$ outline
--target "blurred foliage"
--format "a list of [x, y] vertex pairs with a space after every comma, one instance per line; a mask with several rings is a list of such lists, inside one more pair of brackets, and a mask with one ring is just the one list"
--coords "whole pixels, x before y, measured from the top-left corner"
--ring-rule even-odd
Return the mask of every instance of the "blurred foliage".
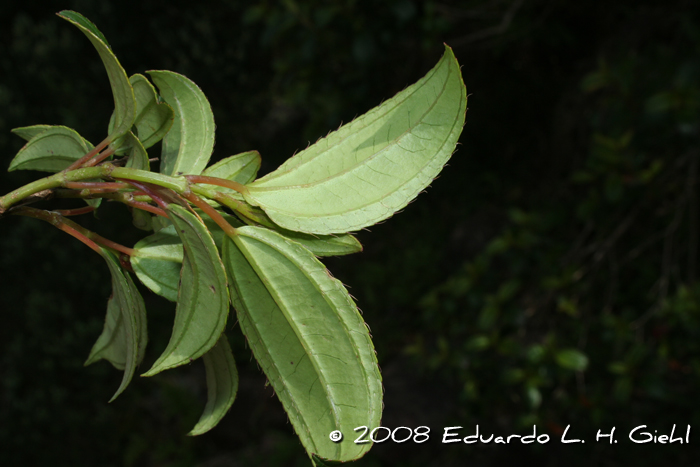
[[[8, 129], [36, 123], [58, 123], [73, 127], [93, 142], [103, 138], [111, 108], [106, 77], [89, 43], [52, 15], [65, 7], [82, 12], [100, 27], [129, 73], [168, 68], [192, 78], [211, 99], [218, 128], [215, 160], [244, 150], [259, 149], [268, 172], [292, 153], [389, 97], [424, 74], [440, 55], [443, 41], [454, 47], [471, 97], [461, 147], [439, 179], [403, 213], [361, 235], [365, 253], [327, 262], [338, 278], [349, 283], [373, 333], [386, 389], [384, 427], [430, 425], [432, 438], [427, 444], [378, 444], [357, 466], [500, 464], [514, 460], [551, 465], [646, 465], [698, 463], [692, 446], [635, 445], [626, 440], [628, 429], [643, 424], [660, 431], [700, 423], [694, 404], [700, 384], [700, 285], [698, 281], [698, 170], [700, 118], [700, 10], [694, 1], [445, 0], [196, 2], [4, 2], [0, 9], [0, 146], [8, 161], [21, 145]], [[15, 218], [2, 220], [0, 239], [0, 311], [0, 458], [8, 464], [206, 466], [309, 465], [282, 412], [234, 325], [229, 333], [242, 372], [238, 400], [219, 428], [195, 440], [184, 436], [204, 404], [205, 391], [193, 374], [203, 370], [197, 365], [133, 384], [113, 405], [105, 404], [121, 376], [107, 365], [81, 366], [101, 327], [110, 281], [99, 257], [45, 224]], [[554, 440], [545, 446], [441, 445], [442, 426], [464, 426], [464, 437], [478, 424], [482, 433], [548, 432]], [[145, 293], [152, 329], [167, 329], [170, 305]], [[3, 193], [31, 180], [35, 174], [0, 174]], [[140, 233], [118, 231], [116, 222], [101, 233], [123, 243], [135, 243]], [[594, 443], [597, 429], [607, 433], [615, 425], [619, 444]], [[584, 445], [563, 445], [557, 439], [569, 424], [571, 436], [590, 440]], [[107, 203], [99, 216], [128, 218], [128, 213]], [[154, 335], [150, 359], [166, 344], [168, 335]]]

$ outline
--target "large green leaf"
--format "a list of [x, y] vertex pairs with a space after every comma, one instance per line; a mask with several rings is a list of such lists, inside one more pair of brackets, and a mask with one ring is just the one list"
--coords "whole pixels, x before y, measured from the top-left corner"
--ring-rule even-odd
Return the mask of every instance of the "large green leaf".
[[238, 387], [238, 375], [233, 355], [225, 333], [223, 333], [215, 346], [202, 357], [205, 365], [208, 394], [208, 399], [204, 410], [198, 422], [189, 434], [191, 436], [200, 435], [214, 428], [228, 411], [234, 402]]
[[[261, 158], [258, 151], [248, 151], [224, 159], [207, 168], [203, 171], [202, 175], [220, 178], [235, 181], [242, 184], [247, 184], [254, 180], [261, 165]], [[234, 191], [226, 188], [217, 187], [221, 191]]]
[[116, 367], [124, 370], [124, 375], [118, 389], [110, 401], [114, 400], [128, 385], [132, 378], [136, 367], [143, 357], [147, 341], [147, 330], [145, 308], [143, 300], [130, 277], [121, 267], [118, 260], [108, 250], [104, 249], [102, 255], [106, 261], [112, 277], [112, 296], [109, 301], [105, 325], [102, 333], [93, 347], [86, 363], [87, 365], [103, 358], [108, 360]]
[[196, 84], [186, 77], [170, 71], [149, 71], [148, 73], [158, 88], [161, 96], [174, 110], [175, 118], [172, 127], [163, 140], [163, 145], [160, 172], [167, 175], [200, 174], [206, 166], [211, 156], [214, 144], [214, 134], [215, 128], [213, 114], [209, 103], [201, 90]]
[[168, 215], [184, 247], [184, 257], [181, 272], [174, 326], [171, 338], [164, 352], [144, 376], [152, 376], [164, 370], [183, 365], [201, 356], [214, 346], [224, 329], [227, 320], [229, 299], [227, 288], [226, 273], [211, 235], [205, 226], [195, 214], [176, 204], [171, 204], [168, 208]]
[[369, 444], [356, 444], [349, 442], [334, 443], [328, 438], [331, 431], [339, 430], [348, 438], [357, 426], [379, 426], [382, 407], [382, 393], [381, 380], [374, 350], [367, 328], [348, 292], [306, 248], [268, 229], [248, 226], [237, 229], [236, 236], [224, 238], [223, 255], [230, 281], [231, 296], [242, 329], [255, 356], [276, 392], [307, 452], [327, 459], [347, 461], [360, 457], [370, 448]]
[[451, 50], [447, 46], [444, 56], [426, 76], [391, 99], [339, 129], [288, 160], [275, 171], [249, 185], [248, 202], [261, 207], [276, 224], [291, 230], [323, 234], [350, 232], [377, 223], [404, 207], [434, 179], [454, 151], [464, 123], [467, 97], [459, 66]]
[[133, 124], [136, 112], [136, 102], [133, 90], [125, 72], [100, 31], [85, 17], [74, 11], [65, 10], [58, 13], [58, 15], [70, 22], [80, 29], [92, 43], [100, 56], [108, 75], [115, 103], [115, 125], [108, 137], [110, 141], [114, 141], [128, 132]]
[[18, 129], [23, 137], [28, 136], [34, 132], [34, 136], [30, 138], [28, 142], [11, 161], [8, 171], [21, 170], [36, 170], [50, 172], [56, 172], [61, 171], [93, 149], [92, 145], [78, 134], [75, 130], [62, 126], [48, 126], [42, 130], [40, 126]]

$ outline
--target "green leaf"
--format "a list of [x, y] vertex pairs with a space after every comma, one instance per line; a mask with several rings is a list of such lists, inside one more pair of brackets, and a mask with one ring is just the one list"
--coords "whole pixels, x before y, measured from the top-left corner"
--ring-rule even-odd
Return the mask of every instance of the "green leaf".
[[437, 65], [422, 79], [371, 111], [339, 129], [288, 160], [275, 171], [250, 184], [246, 199], [251, 204], [261, 207], [276, 224], [291, 230], [320, 234], [341, 233], [358, 230], [385, 219], [404, 207], [435, 178], [454, 151], [464, 123], [467, 100], [459, 66], [451, 50], [447, 46], [445, 53]]
[[207, 229], [197, 216], [178, 204], [171, 204], [168, 208], [168, 215], [184, 246], [184, 256], [180, 278], [180, 284], [172, 336], [164, 352], [144, 376], [152, 376], [164, 370], [180, 366], [200, 357], [215, 345], [224, 329], [227, 320], [229, 300], [227, 286], [226, 273], [213, 240]]
[[128, 385], [132, 378], [136, 367], [143, 357], [147, 341], [147, 330], [145, 310], [143, 300], [130, 277], [121, 267], [114, 255], [104, 248], [102, 255], [106, 261], [112, 277], [112, 296], [109, 301], [107, 315], [103, 332], [92, 349], [89, 357], [85, 364], [90, 364], [102, 358], [107, 359], [116, 367], [124, 370], [124, 376], [118, 389], [110, 401], [114, 400]]
[[254, 354], [276, 392], [307, 452], [330, 460], [347, 461], [360, 457], [370, 448], [370, 444], [334, 443], [328, 438], [331, 431], [338, 430], [350, 437], [356, 426], [379, 426], [382, 407], [382, 393], [381, 380], [374, 350], [367, 328], [347, 291], [306, 248], [268, 229], [247, 226], [237, 229], [237, 236], [224, 238], [223, 255], [229, 277], [231, 296], [241, 327]]
[[163, 145], [160, 172], [167, 175], [200, 174], [207, 165], [213, 150], [215, 125], [212, 111], [209, 103], [200, 88], [193, 82], [184, 76], [170, 71], [149, 71], [148, 73], [158, 88], [161, 96], [174, 110], [175, 118], [172, 127], [163, 140]]
[[588, 365], [588, 359], [586, 355], [575, 349], [565, 349], [557, 352], [556, 355], [556, 361], [563, 368], [576, 371], [584, 371]]
[[88, 31], [94, 35], [108, 47], [111, 48], [106, 38], [92, 22], [82, 15], [74, 11], [65, 10], [58, 13], [58, 15], [78, 26], [84, 31]]
[[34, 137], [53, 127], [52, 125], [32, 125], [34, 126], [22, 127], [16, 128], [11, 130], [11, 132], [22, 138], [26, 141], [30, 141]]
[[[182, 242], [177, 234], [173, 225], [169, 225], [158, 230], [158, 232], [143, 239], [134, 246], [135, 254], [131, 259], [131, 265], [140, 280], [150, 289], [157, 294], [173, 302], [177, 301], [178, 287], [180, 276], [181, 264], [183, 260], [184, 252]], [[218, 248], [221, 248], [224, 234], [220, 227], [208, 217], [203, 217], [204, 222]], [[220, 213], [234, 228], [242, 225], [236, 218], [224, 213]]]
[[11, 161], [8, 171], [21, 170], [36, 170], [50, 172], [58, 172], [64, 169], [91, 150], [93, 146], [78, 134], [75, 130], [62, 126], [52, 126], [42, 131], [38, 131]]
[[216, 345], [202, 357], [205, 365], [208, 394], [208, 399], [204, 411], [196, 425], [188, 435], [192, 436], [200, 435], [214, 428], [228, 411], [234, 402], [238, 387], [238, 375], [233, 355], [225, 333], [223, 332]]
[[[172, 126], [174, 121], [174, 111], [166, 102], [160, 102], [153, 86], [143, 75], [135, 74], [128, 79], [133, 89], [136, 101], [136, 113], [133, 125], [136, 127], [136, 133], [144, 148], [149, 148], [159, 141], [165, 136]], [[112, 132], [115, 122], [115, 115], [113, 112], [109, 127], [109, 132]]]
[[277, 226], [263, 211], [258, 208], [250, 207], [251, 219], [254, 224], [260, 224], [277, 232], [288, 238], [298, 242], [308, 249], [315, 255], [319, 257], [348, 255], [362, 251], [362, 246], [358, 240], [353, 236], [349, 234], [335, 235], [316, 235], [293, 231]]
[[92, 43], [100, 56], [108, 75], [115, 103], [115, 125], [108, 137], [110, 141], [115, 141], [131, 129], [136, 115], [136, 102], [133, 90], [124, 70], [110, 48], [102, 33], [86, 18], [77, 12], [65, 10], [58, 13], [58, 15], [70, 22], [80, 29]]
[[[247, 184], [253, 181], [256, 177], [261, 164], [261, 158], [258, 151], [248, 151], [224, 159], [214, 164], [203, 171], [202, 175], [220, 178], [235, 181], [242, 184]], [[218, 191], [230, 192], [234, 190], [221, 187], [217, 187]]]
[[134, 271], [141, 282], [154, 292], [173, 302], [177, 302], [178, 292], [178, 287], [184, 254], [182, 242], [176, 232], [174, 226], [170, 225], [136, 243], [134, 247], [135, 255], [131, 257], [131, 264]]

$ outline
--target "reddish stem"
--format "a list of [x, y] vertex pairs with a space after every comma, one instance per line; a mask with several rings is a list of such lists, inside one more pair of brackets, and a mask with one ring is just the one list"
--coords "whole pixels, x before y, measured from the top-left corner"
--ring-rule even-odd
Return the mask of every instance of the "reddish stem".
[[93, 211], [96, 209], [92, 206], [84, 206], [86, 207], [64, 210], [54, 210], [54, 212], [56, 212], [63, 216], [75, 216], [85, 214]]
[[104, 160], [115, 152], [115, 149], [111, 148], [108, 148], [108, 149], [101, 153], [96, 157], [93, 159], [87, 161], [84, 165], [84, 167], [91, 167], [96, 165]]
[[217, 211], [203, 200], [193, 193], [190, 193], [185, 197], [207, 214], [210, 218], [215, 221], [230, 238], [236, 235], [236, 229], [229, 224], [218, 211]]
[[111, 141], [109, 137], [108, 137], [96, 146], [90, 151], [82, 157], [71, 164], [62, 172], [66, 172], [77, 169], [107, 146]]
[[131, 207], [139, 209], [153, 213], [162, 217], [168, 218], [167, 213], [161, 209], [144, 202], [137, 201], [131, 200], [125, 200], [124, 203]]
[[235, 181], [229, 180], [213, 177], [198, 175], [185, 175], [185, 178], [189, 181], [193, 183], [199, 183], [219, 186], [231, 189], [245, 195], [249, 190], [243, 185]]
[[59, 229], [73, 236], [97, 252], [103, 254], [97, 243], [130, 256], [135, 254], [134, 250], [105, 238], [89, 230], [62, 216], [57, 212], [51, 212], [29, 207], [22, 207], [13, 213], [43, 220], [53, 225]]
[[133, 186], [153, 199], [163, 210], [163, 211], [167, 211], [168, 206], [164, 199], [153, 189], [153, 187], [145, 183], [135, 181], [127, 179], [123, 179], [123, 181]]

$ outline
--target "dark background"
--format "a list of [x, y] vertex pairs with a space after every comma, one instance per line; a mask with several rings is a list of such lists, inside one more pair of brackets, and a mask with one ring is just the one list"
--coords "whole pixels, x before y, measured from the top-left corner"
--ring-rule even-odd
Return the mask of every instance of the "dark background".
[[[429, 443], [377, 444], [357, 466], [558, 465], [689, 465], [700, 460], [697, 431], [691, 431], [691, 445], [633, 444], [626, 436], [631, 428], [645, 424], [659, 435], [700, 428], [700, 285], [698, 281], [698, 170], [700, 118], [700, 7], [692, 0], [641, 1], [499, 0], [480, 1], [358, 0], [103, 2], [4, 1], [0, 7], [0, 154], [7, 165], [22, 143], [9, 129], [39, 123], [69, 125], [95, 144], [104, 138], [112, 104], [107, 78], [96, 53], [80, 31], [53, 15], [64, 8], [82, 12], [102, 30], [128, 74], [166, 68], [187, 75], [203, 89], [212, 104], [218, 129], [213, 161], [251, 148], [261, 151], [266, 174], [299, 149], [388, 98], [425, 74], [440, 59], [443, 41], [455, 49], [470, 96], [466, 123], [458, 150], [438, 179], [400, 214], [357, 235], [366, 248], [362, 254], [325, 260], [333, 274], [348, 285], [372, 330], [385, 385], [383, 426], [431, 427]], [[136, 380], [114, 403], [107, 404], [122, 376], [104, 361], [86, 368], [81, 365], [101, 330], [110, 284], [104, 261], [77, 241], [37, 220], [13, 217], [0, 219], [0, 465], [199, 466], [301, 466], [310, 464], [281, 407], [254, 361], [233, 319], [228, 332], [242, 376], [237, 401], [220, 426], [202, 437], [186, 437], [202, 410], [206, 396], [201, 363]], [[548, 433], [553, 439], [546, 445], [440, 444], [443, 426], [463, 426], [462, 436], [473, 433], [477, 424], [481, 433], [498, 435]], [[128, 246], [141, 238], [123, 207], [105, 203], [97, 220], [85, 215], [79, 222]], [[173, 306], [143, 288], [152, 336], [145, 368], [168, 343]], [[1, 173], [2, 194], [33, 180], [37, 173]], [[568, 424], [571, 437], [584, 439], [586, 444], [562, 444], [558, 439]], [[613, 426], [618, 443], [595, 442], [596, 431], [609, 433]]]

